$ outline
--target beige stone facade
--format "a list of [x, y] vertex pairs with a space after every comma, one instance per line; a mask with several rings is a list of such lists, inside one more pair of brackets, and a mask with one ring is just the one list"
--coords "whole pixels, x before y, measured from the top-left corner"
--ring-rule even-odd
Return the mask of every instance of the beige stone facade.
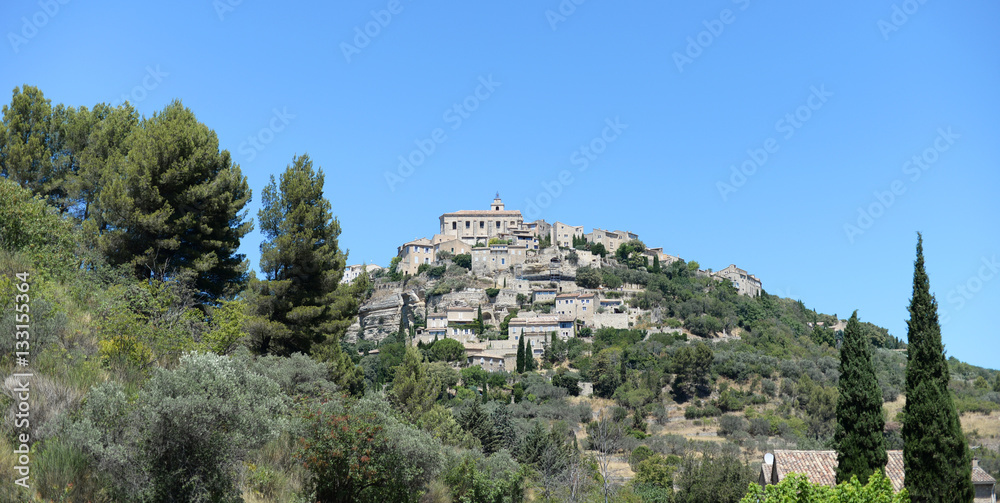
[[634, 239], [639, 239], [637, 234], [627, 231], [615, 230], [617, 231], [611, 231], [595, 228], [591, 232], [584, 237], [591, 243], [601, 243], [605, 248], [609, 254], [613, 255], [620, 245]]
[[584, 236], [583, 226], [573, 226], [561, 223], [562, 222], [555, 222], [551, 228], [551, 241], [552, 245], [567, 248], [572, 248], [573, 237], [579, 238]]
[[527, 258], [528, 250], [524, 245], [511, 245], [499, 243], [483, 247], [472, 248], [472, 271], [480, 275], [500, 271], [506, 271], [517, 265], [523, 264]]
[[519, 210], [507, 211], [499, 196], [494, 199], [490, 210], [464, 210], [451, 213], [446, 213], [440, 216], [440, 234], [452, 236], [470, 245], [474, 245], [478, 242], [486, 243], [491, 238], [522, 229], [523, 217]]
[[416, 275], [418, 269], [421, 264], [429, 264], [435, 261], [435, 254], [434, 247], [431, 241], [425, 238], [420, 238], [400, 246], [397, 250], [397, 256], [401, 259], [398, 267], [398, 271], [405, 274]]
[[435, 238], [442, 237], [443, 239], [434, 243], [435, 256], [441, 252], [446, 252], [452, 255], [469, 254], [471, 253], [472, 246], [465, 242], [452, 236], [442, 235], [436, 235]]
[[384, 268], [375, 264], [358, 264], [356, 265], [347, 266], [341, 279], [340, 283], [343, 284], [351, 283], [361, 275], [363, 270], [368, 274], [370, 278], [377, 272]]
[[760, 280], [753, 275], [747, 273], [747, 271], [738, 268], [732, 264], [723, 270], [712, 273], [713, 277], [722, 280], [730, 281], [737, 290], [739, 294], [753, 297], [760, 296], [762, 289], [762, 284]]
[[570, 316], [555, 314], [550, 314], [546, 315], [540, 315], [533, 317], [515, 317], [508, 322], [508, 335], [512, 339], [523, 334], [528, 337], [544, 340], [544, 336], [554, 333], [564, 340], [575, 336], [575, 327], [574, 318]]
[[592, 326], [597, 305], [595, 294], [583, 292], [562, 294], [556, 296], [555, 309], [556, 314], [582, 321], [585, 325]]

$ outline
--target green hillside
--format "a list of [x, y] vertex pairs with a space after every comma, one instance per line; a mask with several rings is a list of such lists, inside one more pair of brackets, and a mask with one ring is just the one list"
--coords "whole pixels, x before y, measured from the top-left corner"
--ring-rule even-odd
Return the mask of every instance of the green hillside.
[[[0, 323], [7, 342], [0, 363], [6, 374], [31, 373], [4, 382], [0, 473], [7, 482], [0, 487], [0, 501], [158, 502], [163, 501], [411, 501], [444, 502], [597, 501], [673, 502], [740, 501], [759, 471], [763, 453], [776, 449], [832, 449], [836, 420], [842, 319], [775, 295], [745, 296], [683, 260], [664, 266], [639, 259], [637, 242], [608, 255], [617, 266], [576, 269], [576, 282], [584, 288], [638, 286], [621, 297], [631, 308], [660, 313], [624, 329], [584, 329], [576, 339], [552, 338], [540, 360], [523, 359], [524, 372], [490, 372], [464, 364], [465, 349], [450, 339], [414, 346], [412, 336], [425, 313], [410, 313], [388, 339], [348, 341], [345, 335], [377, 285], [393, 281], [418, 284], [428, 300], [470, 286], [499, 291], [493, 279], [474, 275], [465, 256], [450, 257], [410, 278], [390, 269], [374, 280], [340, 284], [347, 259], [334, 209], [323, 195], [323, 171], [305, 155], [292, 159], [262, 194], [263, 208], [255, 219], [245, 210], [251, 195], [245, 178], [212, 131], [177, 101], [152, 117], [139, 117], [129, 106], [53, 107], [38, 90], [25, 85], [4, 108], [0, 140]], [[969, 443], [986, 471], [1000, 479], [1000, 372], [949, 359], [950, 388]], [[884, 401], [887, 449], [901, 449], [907, 348], [900, 335], [862, 322]], [[254, 225], [265, 235], [259, 278], [236, 249]], [[503, 338], [499, 319], [478, 328]], [[518, 297], [519, 310], [546, 309]]]

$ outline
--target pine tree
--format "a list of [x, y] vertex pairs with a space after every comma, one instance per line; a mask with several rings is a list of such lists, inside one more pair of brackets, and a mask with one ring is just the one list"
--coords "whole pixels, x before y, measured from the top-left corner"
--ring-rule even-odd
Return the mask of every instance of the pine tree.
[[971, 457], [948, 385], [950, 377], [941, 337], [936, 300], [930, 292], [929, 281], [924, 265], [922, 237], [919, 232], [913, 284], [913, 294], [909, 308], [908, 333], [908, 363], [906, 371], [906, 400], [903, 426], [905, 485], [914, 503], [933, 502], [969, 502], [974, 498], [974, 489], [971, 480]]
[[[94, 205], [94, 225], [100, 234], [97, 240], [99, 248], [113, 265], [128, 264], [138, 279], [190, 278], [203, 300], [210, 301], [235, 293], [245, 285], [247, 275], [244, 255], [237, 253], [240, 241], [253, 227], [252, 221], [245, 221], [245, 207], [251, 195], [246, 178], [225, 150], [220, 150], [217, 136], [177, 100], [152, 117], [144, 120], [132, 131], [127, 140], [127, 159], [117, 159], [102, 177], [105, 183]], [[278, 232], [261, 219], [265, 236], [277, 236]], [[267, 207], [268, 196], [265, 192], [264, 201]]]
[[[273, 178], [264, 190], [259, 218], [265, 240], [261, 245], [261, 270], [266, 279], [253, 285], [260, 295], [259, 309], [281, 328], [263, 337], [258, 350], [283, 355], [299, 352], [308, 353], [314, 344], [339, 335], [341, 317], [350, 314], [350, 309], [335, 309], [339, 303], [336, 293], [345, 267], [346, 257], [338, 248], [339, 222], [332, 216], [330, 203], [323, 195], [323, 170], [314, 171], [309, 157], [305, 155], [294, 159], [281, 176], [280, 185]], [[404, 332], [399, 334], [400, 340], [406, 336]]]
[[519, 343], [517, 352], [516, 363], [516, 372], [519, 374], [525, 372], [525, 349], [523, 329], [519, 338]]
[[477, 328], [476, 326], [477, 335], [481, 335], [483, 333], [484, 325], [482, 313], [482, 308], [480, 304], [477, 313]]
[[855, 475], [865, 485], [870, 475], [886, 466], [887, 458], [883, 433], [884, 423], [882, 412], [883, 401], [872, 360], [870, 342], [862, 329], [855, 311], [847, 324], [840, 353], [840, 366], [839, 395], [836, 412], [837, 424], [834, 440], [838, 457], [838, 462], [836, 474], [838, 483], [848, 481]]

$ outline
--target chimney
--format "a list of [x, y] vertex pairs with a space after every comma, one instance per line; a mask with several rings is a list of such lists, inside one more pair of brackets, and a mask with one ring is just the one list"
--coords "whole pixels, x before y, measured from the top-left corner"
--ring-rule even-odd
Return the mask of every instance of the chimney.
[[972, 468], [974, 469], [979, 468], [978, 462], [978, 458], [974, 458], [976, 457], [972, 458]]

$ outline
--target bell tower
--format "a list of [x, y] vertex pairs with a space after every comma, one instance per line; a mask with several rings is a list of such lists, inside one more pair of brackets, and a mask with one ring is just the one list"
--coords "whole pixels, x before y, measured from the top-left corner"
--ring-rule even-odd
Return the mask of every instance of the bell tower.
[[498, 192], [497, 192], [494, 200], [491, 206], [491, 211], [504, 211], [504, 204], [501, 199]]

